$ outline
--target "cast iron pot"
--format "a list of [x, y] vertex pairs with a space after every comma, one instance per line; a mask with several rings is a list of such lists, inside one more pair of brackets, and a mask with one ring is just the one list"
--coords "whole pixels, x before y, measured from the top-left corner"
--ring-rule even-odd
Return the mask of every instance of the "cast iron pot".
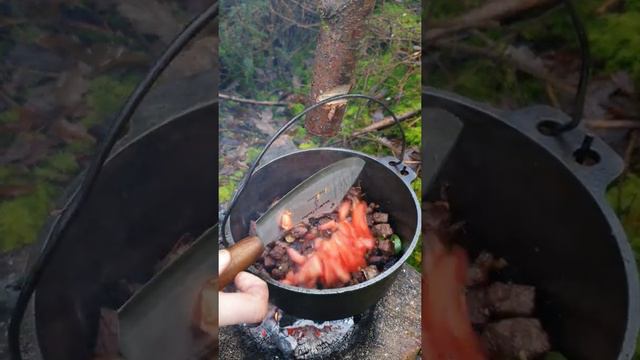
[[[140, 108], [131, 126], [131, 133], [112, 153], [76, 220], [71, 223], [41, 280], [35, 295], [35, 323], [39, 348], [44, 360], [83, 360], [92, 359], [101, 307], [118, 308], [127, 297], [118, 283], [122, 281], [143, 284], [153, 275], [155, 267], [186, 232], [197, 236], [217, 222], [218, 212], [216, 181], [218, 176], [217, 161], [217, 126], [218, 108], [216, 94], [210, 91], [217, 86], [214, 74], [205, 73], [176, 84], [171, 84], [163, 91], [150, 93], [147, 105]], [[69, 194], [77, 187], [71, 184]]]
[[[508, 260], [510, 272], [505, 279], [536, 286], [539, 312], [543, 325], [550, 335], [553, 347], [570, 359], [586, 359], [601, 360], [631, 359], [638, 332], [640, 312], [638, 274], [634, 257], [619, 221], [605, 199], [605, 188], [620, 174], [623, 165], [621, 159], [597, 137], [591, 147], [591, 157], [599, 162], [591, 166], [579, 164], [575, 158], [586, 132], [579, 128], [555, 137], [542, 134], [537, 128], [542, 121], [568, 122], [569, 118], [565, 114], [546, 106], [537, 106], [511, 112], [499, 111], [458, 96], [426, 87], [423, 91], [424, 120], [427, 133], [430, 116], [438, 116], [434, 108], [443, 109], [459, 117], [464, 122], [464, 131], [438, 176], [439, 184], [449, 184], [449, 199], [456, 217], [465, 220], [477, 241], [471, 248], [471, 253], [486, 249]], [[437, 199], [439, 187], [438, 180], [426, 198]], [[424, 143], [429, 141], [428, 133], [423, 136]]]
[[397, 262], [390, 268], [374, 278], [356, 285], [334, 289], [308, 289], [285, 285], [252, 269], [268, 283], [270, 295], [270, 301], [289, 314], [306, 319], [319, 320], [331, 320], [344, 318], [363, 313], [374, 305], [385, 293], [395, 279], [401, 266], [408, 258], [415, 247], [420, 234], [421, 213], [418, 201], [410, 186], [411, 181], [417, 176], [409, 168], [402, 172], [389, 163], [396, 158], [387, 158], [377, 159], [356, 151], [333, 148], [320, 148], [291, 153], [275, 159], [258, 168], [244, 190], [239, 196], [236, 204], [230, 215], [229, 226], [232, 241], [240, 240], [248, 234], [251, 220], [257, 219], [261, 213], [267, 210], [273, 200], [284, 195], [296, 185], [322, 168], [342, 159], [355, 156], [364, 159], [366, 164], [358, 180], [368, 200], [379, 204], [389, 215], [391, 225], [402, 241], [403, 253]]

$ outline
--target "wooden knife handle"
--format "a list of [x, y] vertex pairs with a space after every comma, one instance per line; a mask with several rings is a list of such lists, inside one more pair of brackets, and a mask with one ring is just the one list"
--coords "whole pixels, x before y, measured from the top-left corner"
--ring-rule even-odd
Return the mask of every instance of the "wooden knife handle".
[[232, 283], [238, 273], [245, 270], [255, 262], [261, 255], [264, 249], [264, 243], [256, 236], [248, 236], [226, 249], [230, 254], [230, 263], [219, 276], [218, 289], [221, 290], [229, 284]]

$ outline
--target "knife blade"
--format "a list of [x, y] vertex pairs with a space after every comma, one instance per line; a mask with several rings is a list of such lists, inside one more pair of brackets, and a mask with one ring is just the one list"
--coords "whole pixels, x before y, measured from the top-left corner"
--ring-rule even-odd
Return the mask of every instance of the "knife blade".
[[[365, 164], [363, 159], [352, 157], [334, 163], [318, 171], [291, 190], [256, 221], [256, 236], [245, 238], [227, 249], [231, 254], [231, 263], [216, 280], [217, 264], [217, 227], [212, 227], [196, 240], [191, 247], [156, 275], [127, 301], [118, 311], [118, 342], [121, 355], [125, 360], [169, 360], [196, 359], [217, 349], [217, 339], [212, 339], [210, 335], [194, 331], [194, 309], [197, 309], [204, 284], [210, 282], [216, 290], [224, 288], [241, 271], [253, 264], [262, 253], [265, 245], [281, 237], [280, 218], [285, 211], [289, 213], [293, 224], [307, 221], [311, 218], [334, 210], [357, 179]], [[217, 296], [212, 296], [213, 301], [217, 302]], [[217, 309], [217, 303], [209, 305]]]
[[282, 216], [287, 214], [290, 218], [293, 225], [308, 221], [309, 219], [332, 211], [339, 206], [341, 201], [360, 174], [365, 164], [365, 160], [355, 157], [351, 157], [336, 162], [318, 171], [290, 191], [267, 210], [256, 222], [256, 236], [249, 236], [241, 240], [228, 249], [231, 255], [230, 263], [220, 276], [218, 283], [221, 289], [233, 281], [237, 273], [247, 268], [257, 260], [267, 244], [280, 238], [284, 232], [281, 223]]

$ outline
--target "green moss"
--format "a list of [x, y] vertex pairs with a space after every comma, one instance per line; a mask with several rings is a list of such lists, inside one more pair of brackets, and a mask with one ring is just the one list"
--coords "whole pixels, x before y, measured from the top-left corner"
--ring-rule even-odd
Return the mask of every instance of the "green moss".
[[629, 242], [635, 253], [636, 264], [640, 266], [640, 177], [634, 174], [629, 174], [616, 185], [609, 190], [607, 194], [607, 198], [619, 217], [625, 229]]
[[17, 108], [12, 108], [12, 109], [4, 111], [0, 113], [0, 125], [4, 125], [14, 123], [18, 121], [19, 119], [19, 112]]
[[68, 152], [58, 152], [45, 160], [43, 164], [38, 165], [34, 170], [34, 175], [40, 180], [56, 182], [63, 182], [70, 179], [72, 175], [75, 175], [80, 168], [74, 155]]
[[81, 120], [82, 124], [88, 128], [94, 125], [104, 122], [105, 119], [118, 111], [122, 106], [135, 87], [138, 81], [137, 76], [127, 76], [120, 78], [107, 75], [103, 75], [96, 78], [91, 81], [87, 95], [87, 101], [92, 111], [88, 116]]
[[292, 114], [296, 115], [302, 112], [305, 108], [304, 104], [299, 103], [295, 103], [291, 105], [290, 106], [290, 110]]
[[249, 164], [253, 163], [253, 162], [259, 155], [261, 151], [262, 150], [254, 147], [252, 147], [248, 149], [246, 153], [246, 162]]
[[11, 32], [11, 36], [15, 41], [17, 43], [34, 43], [43, 36], [44, 33], [43, 30], [36, 26], [27, 24], [23, 25], [15, 26]]
[[55, 190], [51, 186], [44, 184], [39, 184], [33, 193], [0, 203], [0, 251], [7, 251], [23, 245], [29, 244], [35, 241], [39, 231], [48, 216], [48, 212], [52, 205], [52, 200], [55, 195]]
[[637, 49], [640, 49], [640, 12], [636, 11], [628, 11], [618, 14], [611, 14], [603, 17], [592, 23], [589, 35], [592, 50], [595, 59], [601, 63], [604, 71], [611, 72], [622, 70], [628, 71], [634, 80], [636, 84], [640, 85], [640, 60]]
[[233, 192], [235, 188], [235, 184], [225, 184], [227, 185], [220, 186], [219, 189], [218, 197], [219, 199], [219, 203], [224, 203], [230, 201], [233, 194]]
[[315, 143], [311, 142], [304, 142], [306, 143], [301, 143], [298, 147], [300, 148], [298, 149], [304, 150], [314, 148], [318, 147], [317, 146]]
[[421, 234], [415, 249], [412, 253], [410, 257], [408, 258], [407, 262], [418, 271], [421, 272], [422, 268], [422, 249], [423, 239]]

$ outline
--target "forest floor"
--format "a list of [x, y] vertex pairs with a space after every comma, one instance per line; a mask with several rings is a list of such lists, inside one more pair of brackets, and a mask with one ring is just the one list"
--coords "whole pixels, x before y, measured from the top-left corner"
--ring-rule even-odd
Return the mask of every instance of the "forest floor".
[[[16, 299], [31, 247], [47, 217], [55, 210], [55, 202], [79, 171], [87, 165], [97, 142], [101, 140], [109, 124], [129, 94], [167, 44], [190, 19], [210, 4], [207, 0], [172, 1], [164, 0], [143, 0], [139, 1], [111, 0], [88, 1], [78, 0], [47, 2], [26, 0], [0, 2], [0, 360], [9, 358], [4, 337], [12, 302]], [[162, 76], [159, 83], [165, 83], [212, 69], [216, 60], [216, 37], [211, 26], [180, 55]]]

